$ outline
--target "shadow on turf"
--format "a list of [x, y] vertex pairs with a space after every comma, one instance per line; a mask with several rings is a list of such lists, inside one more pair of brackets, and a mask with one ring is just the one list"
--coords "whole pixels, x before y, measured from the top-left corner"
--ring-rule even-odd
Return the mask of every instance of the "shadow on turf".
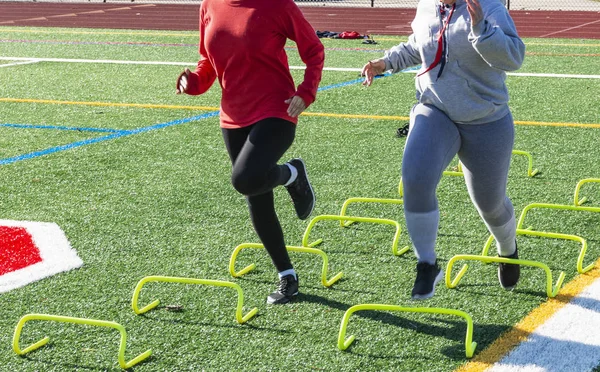
[[[465, 359], [465, 343], [466, 326], [465, 322], [434, 315], [431, 322], [416, 321], [399, 315], [401, 313], [395, 313], [372, 311], [361, 311], [353, 315], [358, 317], [367, 318], [388, 325], [435, 337], [441, 337], [457, 342], [451, 346], [443, 347], [440, 352], [450, 359], [459, 361]], [[484, 349], [502, 334], [512, 328], [511, 326], [495, 324], [480, 325], [474, 318], [474, 326], [473, 341], [478, 343], [476, 354]], [[587, 309], [600, 309], [600, 301], [586, 297], [576, 297], [559, 294], [553, 299], [563, 303], [567, 303]], [[352, 305], [343, 303], [319, 296], [308, 294], [301, 294], [298, 300], [316, 303], [343, 311], [349, 309]], [[354, 354], [381, 359], [395, 359], [403, 357], [395, 355], [382, 355], [380, 351], [376, 353], [360, 352]], [[519, 292], [535, 296], [546, 297], [546, 292], [540, 291], [516, 290]], [[520, 333], [517, 338], [522, 340], [528, 337], [531, 333], [515, 329]], [[349, 350], [360, 344], [361, 338], [358, 332], [354, 331], [358, 339], [353, 343]], [[449, 325], [449, 327], [433, 324], [435, 323]], [[390, 346], [393, 346], [394, 340], [390, 340]], [[369, 342], [366, 338], [363, 342]]]
[[[261, 316], [260, 312], [247, 323], [241, 324], [236, 324], [232, 317], [232, 323], [228, 324], [212, 322], [193, 321], [182, 319], [165, 319], [157, 317], [151, 317], [145, 314], [139, 315], [147, 320], [169, 324], [180, 324], [206, 327], [225, 328], [238, 330], [248, 328], [253, 330], [275, 332], [273, 333], [284, 334], [290, 333], [290, 331], [283, 329], [278, 329], [270, 327], [261, 327], [251, 324], [253, 319]], [[157, 310], [161, 310], [160, 306]]]
[[[49, 366], [47, 371], [54, 370], [58, 365], [64, 370], [69, 370], [78, 371], [82, 370], [91, 371], [99, 371], [103, 372], [112, 371], [124, 371], [124, 370], [118, 367], [109, 367], [93, 366], [71, 363], [60, 363], [49, 361], [43, 359], [35, 358], [28, 356], [23, 356], [22, 358], [32, 362], [43, 364]], [[135, 370], [135, 366], [125, 370], [132, 372]], [[151, 361], [152, 355], [146, 360]], [[141, 364], [145, 363], [146, 361], [145, 359]], [[109, 364], [108, 360], [106, 364]], [[45, 347], [52, 346], [49, 345]]]
[[[446, 324], [451, 326], [450, 328], [430, 323], [412, 320], [398, 315], [400, 313], [393, 313], [377, 311], [361, 311], [355, 313], [354, 316], [365, 318], [396, 327], [413, 331], [421, 334], [441, 337], [458, 342], [455, 346], [448, 347], [443, 350], [444, 355], [454, 360], [464, 360], [465, 354], [464, 344], [466, 329], [466, 323], [463, 321], [458, 321], [445, 319], [438, 316], [431, 316], [433, 322]], [[352, 305], [315, 295], [307, 294], [300, 294], [298, 300], [320, 304], [343, 311], [348, 310]], [[476, 326], [476, 332], [483, 332], [497, 336], [508, 328], [507, 326], [483, 326], [484, 330], [481, 331], [480, 327]], [[380, 354], [360, 353], [355, 353], [358, 355], [364, 355], [375, 358], [400, 358], [400, 356], [384, 356]], [[357, 334], [357, 339], [351, 348], [360, 343], [361, 336], [356, 332], [353, 333]], [[395, 340], [390, 340], [391, 344]]]
[[[440, 353], [453, 360], [460, 361], [465, 360], [465, 347], [466, 323], [461, 320], [448, 319], [435, 315], [431, 316], [431, 322], [418, 321], [400, 316], [399, 313], [394, 313], [375, 311], [362, 311], [354, 314], [354, 316], [365, 318], [385, 324], [425, 335], [444, 338], [455, 342], [455, 344], [441, 348]], [[510, 326], [493, 324], [480, 325], [475, 318], [473, 341], [478, 343], [476, 353], [481, 351], [502, 334], [511, 328]], [[316, 303], [343, 311], [349, 309], [352, 305], [311, 294], [300, 294], [298, 300], [308, 302]], [[395, 340], [391, 339], [387, 349], [393, 352], [389, 355], [382, 355], [380, 349], [377, 353], [365, 352], [355, 352], [356, 355], [362, 355], [379, 359], [402, 359], [402, 356], [393, 354]], [[587, 308], [600, 308], [600, 302], [588, 298], [576, 299], [575, 304]], [[348, 350], [351, 350], [361, 343], [361, 338], [364, 343], [369, 343], [368, 337], [362, 338], [358, 329], [351, 332], [356, 335], [357, 339]], [[557, 295], [556, 299], [562, 302], [569, 302], [573, 297]], [[524, 339], [530, 334], [523, 331], [518, 339]], [[544, 296], [543, 292], [531, 292], [535, 295]], [[398, 348], [406, 346], [397, 345]]]
[[[377, 291], [364, 291], [353, 289], [343, 289], [336, 287], [339, 283], [342, 283], [348, 279], [343, 277], [338, 280], [332, 287], [328, 288], [316, 283], [319, 283], [319, 279], [316, 278], [316, 274], [312, 274], [316, 279], [310, 281], [305, 279], [308, 275], [303, 275], [300, 279], [300, 291], [308, 289], [315, 290], [334, 290], [337, 292], [347, 292], [365, 294], [377, 294]], [[275, 282], [263, 279], [252, 278], [248, 276], [243, 277], [238, 279], [257, 284], [261, 284], [270, 285], [270, 290], [275, 284]], [[299, 297], [298, 301], [302, 301], [304, 295], [301, 291]]]

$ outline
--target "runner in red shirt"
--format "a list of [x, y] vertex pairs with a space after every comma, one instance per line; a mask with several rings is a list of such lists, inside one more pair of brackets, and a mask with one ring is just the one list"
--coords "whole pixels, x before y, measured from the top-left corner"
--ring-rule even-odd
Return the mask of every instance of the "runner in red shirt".
[[[203, 0], [200, 10], [200, 59], [194, 73], [187, 69], [177, 78], [177, 92], [198, 95], [208, 91], [217, 77], [222, 90], [220, 121], [224, 140], [233, 165], [232, 182], [236, 190], [246, 196], [253, 225], [279, 273], [279, 283], [276, 291], [268, 295], [267, 302], [273, 304], [287, 303], [298, 294], [298, 279], [287, 252], [281, 227], [274, 208], [273, 188], [284, 184], [292, 198], [299, 219], [307, 219], [314, 207], [315, 196], [302, 159], [296, 158], [282, 165], [276, 164], [294, 141], [297, 118], [315, 99], [324, 63], [324, 49], [315, 32], [293, 0]], [[290, 72], [284, 47], [287, 39], [295, 41], [301, 58], [306, 65], [303, 82], [296, 88]]]

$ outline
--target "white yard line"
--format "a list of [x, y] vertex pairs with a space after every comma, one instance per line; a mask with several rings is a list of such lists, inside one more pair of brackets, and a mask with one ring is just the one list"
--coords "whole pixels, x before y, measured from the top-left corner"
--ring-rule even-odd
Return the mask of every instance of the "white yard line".
[[600, 279], [596, 279], [593, 283], [542, 324], [519, 345], [501, 360], [489, 368], [485, 372], [560, 372], [571, 371], [584, 372], [593, 370], [600, 362]]
[[8, 67], [13, 66], [30, 64], [37, 63], [40, 61], [36, 59], [35, 60], [31, 59], [33, 60], [22, 61], [13, 63], [4, 64], [0, 64], [0, 68], [4, 67]]
[[[150, 65], [162, 65], [185, 66], [192, 66], [196, 63], [184, 62], [150, 61], [107, 60], [81, 59], [47, 58], [10, 57], [0, 57], [0, 60], [21, 61], [28, 61], [29, 63], [42, 62], [69, 63], [83, 63], [106, 64]], [[535, 77], [564, 78], [591, 79], [600, 79], [600, 75], [561, 74], [537, 73], [508, 73], [506, 74], [512, 76]], [[361, 72], [362, 68], [325, 67], [323, 70], [328, 71], [351, 72]], [[290, 66], [290, 70], [300, 70], [305, 69], [305, 66]], [[416, 70], [405, 71], [411, 73], [416, 73]]]
[[590, 79], [600, 79], [600, 75], [590, 75], [568, 74], [559, 74], [539, 73], [507, 73], [507, 75], [514, 76], [538, 77], [563, 78], [569, 78]]

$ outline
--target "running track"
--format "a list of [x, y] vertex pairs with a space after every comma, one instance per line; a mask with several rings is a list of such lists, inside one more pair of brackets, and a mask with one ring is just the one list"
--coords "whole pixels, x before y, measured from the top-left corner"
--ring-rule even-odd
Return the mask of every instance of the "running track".
[[[178, 30], [198, 30], [198, 5], [157, 4], [71, 3], [6, 2], [2, 1], [0, 5], [0, 26], [70, 27], [128, 29]], [[414, 15], [414, 9], [350, 8], [324, 7], [301, 7], [303, 13], [316, 30], [341, 31], [357, 31], [362, 34], [405, 35], [410, 34], [410, 23]], [[515, 10], [511, 13], [521, 37], [560, 38], [579, 38], [600, 39], [600, 12], [592, 11], [521, 11]]]

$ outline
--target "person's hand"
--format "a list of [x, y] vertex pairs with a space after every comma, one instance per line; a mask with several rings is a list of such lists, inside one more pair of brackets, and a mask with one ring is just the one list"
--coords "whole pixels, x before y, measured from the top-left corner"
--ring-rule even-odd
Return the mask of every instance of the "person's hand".
[[379, 59], [380, 60], [370, 61], [364, 66], [360, 75], [366, 77], [362, 84], [367, 87], [371, 85], [375, 77], [376, 76], [382, 74], [385, 70], [385, 63], [383, 60]]
[[467, 8], [471, 18], [471, 23], [472, 27], [478, 24], [483, 20], [483, 13], [479, 0], [467, 0]]
[[296, 95], [284, 101], [287, 104], [289, 104], [287, 111], [287, 114], [292, 117], [296, 117], [300, 115], [306, 108], [306, 104], [302, 98]]
[[184, 68], [186, 69], [178, 76], [176, 86], [176, 94], [186, 93], [188, 82], [188, 78], [191, 73], [191, 72], [188, 68]]

